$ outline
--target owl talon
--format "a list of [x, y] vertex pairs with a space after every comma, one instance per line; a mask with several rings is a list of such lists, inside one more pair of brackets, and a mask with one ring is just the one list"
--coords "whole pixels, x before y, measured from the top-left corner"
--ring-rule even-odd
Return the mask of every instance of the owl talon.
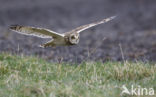
[[39, 47], [44, 48], [46, 47], [43, 45], [39, 45]]

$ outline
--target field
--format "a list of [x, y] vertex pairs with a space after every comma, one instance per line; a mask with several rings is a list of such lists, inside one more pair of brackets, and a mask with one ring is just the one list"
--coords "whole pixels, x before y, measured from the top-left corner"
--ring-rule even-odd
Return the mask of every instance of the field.
[[[107, 62], [103, 63], [99, 62], [84, 62], [80, 64], [76, 64], [58, 63], [49, 63], [42, 59], [37, 58], [32, 56], [30, 57], [20, 55], [20, 56], [13, 55], [4, 53], [0, 53], [0, 93], [1, 97], [121, 97], [121, 88], [124, 84], [128, 87], [132, 85], [140, 85], [141, 87], [152, 88], [156, 91], [156, 66], [154, 63], [132, 62]], [[132, 97], [129, 95], [124, 93], [123, 97]], [[148, 97], [144, 95], [143, 97]]]
[[[139, 97], [149, 97], [144, 90], [144, 95], [122, 94], [124, 88], [126, 87], [129, 91], [133, 88], [137, 88], [137, 92], [144, 88], [148, 89], [147, 93], [149, 93], [149, 89], [154, 89], [155, 93], [152, 97], [156, 97], [156, 24], [156, 13], [155, 15], [156, 7], [156, 0], [45, 0], [0, 0], [0, 97]], [[68, 32], [77, 27], [107, 18], [113, 16], [118, 16], [111, 21], [86, 30], [80, 33], [80, 41], [78, 45], [69, 46], [42, 48], [38, 47], [38, 45], [45, 43], [50, 40], [31, 36], [22, 35], [9, 29], [10, 25], [19, 25], [45, 28], [60, 33]]]

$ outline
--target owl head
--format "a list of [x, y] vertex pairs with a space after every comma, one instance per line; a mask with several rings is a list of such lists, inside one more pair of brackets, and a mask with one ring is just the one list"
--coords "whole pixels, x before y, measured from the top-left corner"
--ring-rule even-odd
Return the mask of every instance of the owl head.
[[70, 34], [69, 37], [69, 42], [74, 45], [74, 44], [78, 44], [79, 42], [79, 34], [77, 33], [72, 33], [74, 34]]

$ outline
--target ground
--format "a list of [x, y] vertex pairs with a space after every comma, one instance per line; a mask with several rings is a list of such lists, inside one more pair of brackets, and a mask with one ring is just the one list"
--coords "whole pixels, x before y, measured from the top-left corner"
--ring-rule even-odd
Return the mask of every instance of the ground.
[[[7, 0], [1, 0], [0, 7], [0, 52], [9, 52], [18, 54], [33, 55], [39, 56], [52, 62], [56, 62], [60, 59], [65, 62], [72, 62], [79, 63], [85, 60], [91, 60], [100, 61], [104, 62], [109, 60], [116, 61], [130, 60], [133, 61], [140, 60], [145, 62], [148, 61], [156, 61], [156, 27], [155, 23], [156, 19], [156, 15], [155, 12], [156, 8], [155, 4], [156, 4], [155, 0], [93, 0], [46, 0], [46, 2], [42, 0], [28, 0], [24, 1], [18, 0], [11, 1]], [[91, 29], [85, 31], [81, 33], [81, 39], [79, 44], [74, 46], [68, 47], [60, 47], [43, 49], [37, 46], [49, 40], [46, 40], [34, 37], [29, 37], [17, 34], [9, 30], [8, 31], [8, 26], [14, 24], [47, 28], [61, 33], [66, 32], [72, 29], [81, 25], [86, 24], [109, 17], [117, 14], [117, 18], [108, 23], [100, 25]]]
[[[73, 64], [73, 65], [65, 63], [49, 63], [42, 59], [31, 56], [22, 56], [24, 55], [18, 56], [5, 53], [0, 54], [0, 96], [3, 97], [138, 97], [137, 95], [129, 95], [125, 94], [121, 95], [122, 89], [123, 84], [130, 90], [130, 89], [133, 84], [135, 88], [148, 88], [146, 89], [152, 88], [156, 92], [156, 67], [154, 63], [132, 62], [107, 62], [103, 63], [99, 62], [85, 62], [81, 64]], [[150, 96], [144, 92], [143, 96], [139, 96], [140, 97], [145, 97]], [[154, 95], [149, 97], [155, 97]]]

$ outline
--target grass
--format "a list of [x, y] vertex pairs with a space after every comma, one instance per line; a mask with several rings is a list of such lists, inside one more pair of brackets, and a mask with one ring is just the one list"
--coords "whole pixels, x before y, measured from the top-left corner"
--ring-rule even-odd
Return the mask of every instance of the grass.
[[[47, 61], [33, 57], [26, 57], [7, 54], [2, 53], [4, 54], [0, 54], [0, 97], [121, 97], [120, 92], [121, 94], [121, 89], [122, 85], [126, 85], [129, 89], [133, 85], [140, 85], [141, 87], [152, 88], [156, 89], [156, 66], [154, 63], [132, 62], [126, 62], [125, 65], [120, 62], [107, 62], [103, 63], [99, 62], [85, 62], [79, 65], [73, 64], [73, 65], [65, 63], [59, 63], [61, 64], [45, 62]], [[121, 95], [124, 97], [132, 97], [129, 95]], [[147, 97], [146, 95], [140, 97]], [[133, 97], [137, 97], [139, 96], [131, 96]]]

